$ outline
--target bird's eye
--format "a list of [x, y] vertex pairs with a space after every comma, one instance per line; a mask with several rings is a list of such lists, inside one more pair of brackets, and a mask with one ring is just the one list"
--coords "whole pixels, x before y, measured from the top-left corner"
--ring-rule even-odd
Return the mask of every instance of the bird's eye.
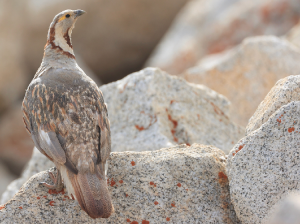
[[71, 16], [68, 14], [67, 13], [66, 18], [69, 18]]

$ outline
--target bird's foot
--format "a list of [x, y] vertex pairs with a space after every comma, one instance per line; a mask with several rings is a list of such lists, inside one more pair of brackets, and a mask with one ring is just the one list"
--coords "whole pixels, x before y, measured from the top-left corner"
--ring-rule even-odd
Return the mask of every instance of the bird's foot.
[[63, 189], [64, 185], [63, 186], [61, 175], [58, 169], [56, 169], [57, 171], [56, 177], [52, 171], [49, 171], [49, 175], [54, 184], [52, 185], [45, 182], [44, 182], [39, 183], [49, 189], [53, 190], [57, 190], [55, 191], [59, 192]]

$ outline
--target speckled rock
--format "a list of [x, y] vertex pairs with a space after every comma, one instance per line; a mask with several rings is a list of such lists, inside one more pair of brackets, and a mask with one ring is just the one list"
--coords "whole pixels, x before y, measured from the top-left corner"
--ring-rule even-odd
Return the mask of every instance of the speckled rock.
[[[198, 143], [217, 146], [227, 153], [243, 135], [244, 130], [240, 127], [231, 122], [227, 115], [229, 108], [229, 102], [226, 98], [219, 94], [202, 85], [190, 84], [182, 79], [171, 76], [158, 69], [152, 68], [148, 68], [139, 72], [134, 73], [119, 81], [106, 85], [100, 87], [108, 107], [108, 112], [111, 126], [112, 146], [112, 151], [118, 152], [127, 151], [151, 151], [183, 143], [189, 144]], [[16, 181], [9, 186], [8, 191], [4, 195], [1, 201], [3, 203], [14, 195], [31, 175], [38, 172], [49, 168], [48, 163], [51, 167], [51, 162], [36, 150], [33, 157], [20, 180]]]
[[194, 144], [190, 147], [183, 145], [151, 152], [121, 152], [112, 153], [108, 165], [108, 183], [114, 206], [116, 212], [108, 219], [91, 220], [80, 208], [77, 202], [67, 198], [65, 192], [59, 193], [47, 190], [37, 184], [42, 181], [50, 181], [47, 172], [42, 172], [32, 177], [11, 200], [0, 208], [0, 223], [22, 223], [26, 222], [31, 223], [139, 223], [238, 223], [230, 201], [227, 176], [225, 170], [225, 154], [220, 150], [214, 147]]
[[273, 216], [270, 220], [268, 224], [299, 224], [300, 222], [300, 197], [299, 192], [290, 195], [281, 202], [279, 204]]
[[189, 145], [193, 143], [199, 143], [209, 145], [214, 145], [228, 153], [234, 145], [243, 135], [243, 130], [238, 126], [231, 122], [228, 116], [229, 106], [229, 101], [221, 95], [204, 86], [200, 85], [191, 84], [182, 79], [170, 75], [156, 68], [148, 68], [132, 74], [116, 82], [99, 87], [103, 93], [106, 104], [107, 102], [112, 135], [112, 151], [141, 151], [156, 150], [177, 144], [185, 143]]
[[267, 222], [272, 213], [277, 202], [291, 192], [300, 190], [299, 178], [300, 172], [300, 124], [299, 120], [300, 114], [300, 101], [295, 101], [283, 106], [270, 116], [270, 118], [258, 129], [252, 132], [238, 142], [237, 144], [229, 154], [226, 167], [230, 185], [230, 195], [238, 218], [245, 224], [255, 223], [258, 224]]
[[184, 78], [190, 82], [203, 84], [225, 96], [231, 101], [232, 105], [230, 109], [230, 114], [234, 122], [243, 126], [247, 125], [249, 119], [253, 114], [259, 104], [274, 85], [280, 79], [290, 75], [296, 75], [300, 73], [300, 50], [289, 42], [273, 36], [262, 36], [260, 37], [248, 38], [239, 46], [229, 51], [217, 56], [207, 58], [200, 62], [198, 66], [190, 69], [184, 74]]
[[198, 60], [207, 55], [221, 52], [239, 44], [247, 37], [262, 35], [273, 35], [280, 36], [285, 34], [297, 23], [300, 16], [300, 5], [298, 0], [241, 0], [237, 1], [229, 0], [211, 0], [207, 1], [200, 0], [193, 1], [182, 10], [186, 10], [181, 17], [176, 20], [167, 35], [158, 46], [158, 49], [154, 53], [147, 65], [161, 68], [171, 74], [179, 74], [196, 64]]
[[[1, 161], [0, 164], [0, 181], [1, 179], [0, 184], [0, 198], [3, 193], [4, 191], [5, 193], [6, 187], [17, 177], [11, 173]], [[2, 204], [1, 202], [0, 200], [0, 204]]]
[[6, 190], [2, 195], [0, 202], [0, 204], [3, 204], [12, 198], [19, 190], [24, 183], [32, 176], [44, 170], [46, 170], [54, 166], [54, 164], [42, 154], [40, 153], [38, 149], [34, 148], [31, 160], [29, 162], [26, 166], [20, 178], [17, 179], [11, 182], [8, 186]]
[[[247, 135], [256, 130], [270, 118], [270, 116], [283, 106], [293, 101], [300, 101], [300, 75], [293, 76], [289, 76], [278, 81], [274, 87], [270, 91], [265, 98], [259, 105], [253, 116], [250, 119], [248, 124], [246, 128], [246, 135]], [[279, 122], [283, 121], [283, 119], [279, 118], [278, 121]]]

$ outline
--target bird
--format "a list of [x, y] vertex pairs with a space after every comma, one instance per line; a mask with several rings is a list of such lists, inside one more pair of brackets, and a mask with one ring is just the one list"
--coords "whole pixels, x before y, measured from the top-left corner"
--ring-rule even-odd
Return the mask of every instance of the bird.
[[92, 218], [108, 218], [114, 211], [105, 176], [105, 165], [111, 151], [111, 137], [107, 106], [104, 101], [103, 95], [94, 81], [86, 75], [76, 62], [71, 39], [72, 31], [78, 18], [86, 12], [80, 9], [76, 10], [67, 9], [56, 15], [50, 25], [47, 37], [47, 42], [44, 48], [44, 55], [40, 66], [26, 90], [22, 105], [23, 119], [26, 129], [30, 135], [37, 149], [55, 164], [56, 169], [49, 172], [49, 176], [52, 180], [53, 184], [42, 182], [45, 187], [59, 191], [63, 190], [65, 186], [69, 195], [77, 200], [81, 208]]

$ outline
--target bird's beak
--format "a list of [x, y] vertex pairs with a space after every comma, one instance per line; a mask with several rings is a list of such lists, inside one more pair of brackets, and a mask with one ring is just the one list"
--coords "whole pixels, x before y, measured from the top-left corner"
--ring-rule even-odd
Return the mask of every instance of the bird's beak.
[[75, 15], [75, 19], [76, 18], [84, 14], [85, 13], [87, 13], [85, 11], [81, 10], [76, 10], [74, 11]]

